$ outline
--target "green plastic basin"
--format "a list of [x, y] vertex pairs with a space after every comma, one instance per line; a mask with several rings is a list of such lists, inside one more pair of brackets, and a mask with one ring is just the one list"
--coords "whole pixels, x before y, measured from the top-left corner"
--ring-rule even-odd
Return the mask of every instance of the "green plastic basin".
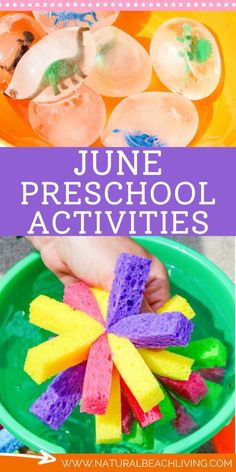
[[198, 425], [198, 430], [187, 436], [179, 436], [170, 424], [160, 426], [156, 425], [154, 431], [154, 448], [150, 450], [123, 442], [118, 445], [95, 446], [94, 419], [91, 415], [80, 414], [78, 407], [58, 432], [52, 431], [29, 412], [29, 406], [45, 390], [47, 382], [39, 387], [22, 371], [28, 348], [47, 340], [50, 334], [28, 323], [28, 308], [31, 300], [41, 293], [60, 299], [62, 298], [63, 287], [53, 274], [46, 269], [37, 253], [33, 253], [14, 266], [0, 281], [0, 422], [13, 434], [25, 444], [37, 451], [41, 449], [53, 453], [137, 452], [170, 453], [192, 452], [214, 435], [229, 422], [234, 412], [234, 286], [227, 276], [206, 258], [185, 246], [168, 239], [159, 237], [147, 238], [140, 237], [135, 239], [165, 263], [169, 272], [172, 294], [178, 293], [187, 298], [197, 313], [194, 322], [195, 326], [193, 339], [213, 336], [218, 337], [227, 345], [229, 356], [227, 370], [224, 381], [224, 395], [220, 402], [210, 409], [189, 407]]

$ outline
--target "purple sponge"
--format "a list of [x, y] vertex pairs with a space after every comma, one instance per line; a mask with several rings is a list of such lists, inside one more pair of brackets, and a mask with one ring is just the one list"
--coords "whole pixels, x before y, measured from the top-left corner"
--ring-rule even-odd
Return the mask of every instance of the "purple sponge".
[[149, 275], [151, 260], [128, 254], [122, 253], [118, 259], [115, 269], [115, 273], [113, 281], [112, 288], [109, 299], [107, 319], [107, 327], [111, 326], [115, 323], [125, 318], [139, 313], [143, 297], [143, 292]]
[[204, 380], [200, 375], [200, 374], [196, 372], [192, 372], [188, 380], [186, 381], [174, 380], [164, 377], [159, 377], [161, 382], [168, 388], [174, 392], [175, 394], [192, 403], [197, 404], [205, 397], [208, 392], [207, 386]]
[[190, 340], [193, 328], [192, 322], [179, 312], [174, 312], [170, 313], [165, 313], [160, 315], [147, 313], [145, 314], [135, 315], [122, 319], [110, 327], [108, 331], [115, 333], [116, 335], [126, 337], [132, 341], [137, 347], [154, 348], [161, 348], [169, 346], [185, 346]]
[[33, 404], [29, 410], [36, 415], [39, 419], [53, 429], [57, 430], [64, 423], [80, 400], [82, 395], [83, 382], [86, 368], [86, 362], [83, 362], [64, 371], [57, 375], [53, 381], [49, 385], [45, 393], [42, 394]]
[[182, 405], [172, 396], [172, 400], [174, 404], [176, 413], [176, 417], [173, 421], [172, 419], [172, 424], [176, 430], [180, 435], [184, 435], [188, 434], [195, 429], [196, 429], [197, 425], [193, 419]]

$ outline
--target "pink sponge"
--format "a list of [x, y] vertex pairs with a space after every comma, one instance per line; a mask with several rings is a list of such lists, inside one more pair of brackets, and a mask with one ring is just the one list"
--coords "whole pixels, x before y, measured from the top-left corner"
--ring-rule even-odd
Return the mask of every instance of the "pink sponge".
[[193, 371], [187, 381], [173, 380], [166, 377], [160, 377], [160, 381], [168, 388], [181, 397], [188, 401], [192, 403], [197, 404], [204, 398], [208, 391], [207, 385], [204, 380], [199, 373]]
[[188, 434], [195, 429], [196, 429], [197, 425], [193, 419], [182, 405], [172, 396], [172, 400], [174, 404], [176, 412], [176, 417], [173, 421], [172, 419], [172, 424], [176, 430], [180, 435], [184, 435]]
[[207, 368], [199, 369], [198, 372], [204, 379], [208, 380], [213, 382], [220, 383], [223, 378], [225, 373], [225, 369], [221, 367], [215, 367], [211, 368]]
[[125, 434], [129, 434], [131, 430], [134, 421], [134, 417], [132, 413], [131, 409], [125, 396], [122, 391], [121, 393], [121, 400], [122, 420], [122, 432]]
[[106, 334], [104, 334], [94, 343], [90, 349], [84, 381], [81, 404], [81, 412], [85, 412], [91, 414], [104, 415], [106, 412], [110, 396], [113, 364], [111, 351], [108, 343]]
[[145, 413], [123, 380], [121, 380], [121, 383], [123, 391], [131, 408], [139, 423], [141, 427], [145, 427], [157, 421], [162, 418], [162, 415], [158, 406], [153, 407], [152, 409]]
[[65, 287], [64, 292], [64, 302], [72, 307], [72, 308], [83, 311], [104, 325], [104, 321], [97, 302], [90, 289], [86, 284], [82, 282], [78, 282], [70, 286]]

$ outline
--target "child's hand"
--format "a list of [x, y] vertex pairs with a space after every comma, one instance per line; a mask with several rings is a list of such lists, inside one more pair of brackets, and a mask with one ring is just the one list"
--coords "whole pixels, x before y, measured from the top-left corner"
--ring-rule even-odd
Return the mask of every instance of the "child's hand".
[[145, 297], [152, 310], [156, 310], [168, 300], [169, 296], [169, 285], [167, 271], [163, 264], [155, 257], [128, 237], [70, 237], [30, 237], [28, 238], [36, 248], [40, 251], [42, 259], [45, 264], [52, 272], [56, 274], [63, 284], [69, 285], [75, 282], [79, 279], [90, 285], [110, 291], [112, 283], [116, 261], [121, 252], [129, 253], [143, 257], [150, 258], [152, 262], [149, 280], [146, 287]]

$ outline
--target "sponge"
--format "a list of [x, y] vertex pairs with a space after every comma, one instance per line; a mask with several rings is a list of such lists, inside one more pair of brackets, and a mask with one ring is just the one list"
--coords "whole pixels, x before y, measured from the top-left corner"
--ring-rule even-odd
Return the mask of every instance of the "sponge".
[[176, 418], [176, 413], [174, 405], [169, 395], [162, 385], [162, 389], [164, 394], [165, 395], [163, 400], [160, 402], [159, 406], [162, 417], [158, 422], [158, 426], [161, 425], [165, 424], [171, 421]]
[[143, 293], [149, 274], [151, 264], [151, 260], [133, 255], [124, 253], [119, 256], [116, 265], [112, 288], [109, 299], [107, 319], [107, 323], [108, 327], [128, 316], [136, 315], [139, 313], [143, 297]]
[[227, 360], [227, 351], [225, 345], [218, 339], [213, 337], [190, 342], [187, 347], [182, 348], [176, 347], [178, 348], [170, 349], [175, 352], [189, 357], [195, 359], [194, 367], [195, 369], [215, 367], [225, 367]]
[[122, 432], [125, 434], [129, 434], [131, 430], [134, 421], [134, 417], [130, 407], [126, 398], [123, 392], [121, 392], [121, 400], [122, 420]]
[[84, 337], [92, 331], [101, 333], [104, 329], [94, 318], [81, 311], [75, 310], [66, 304], [50, 298], [44, 295], [41, 295], [32, 301], [30, 308], [30, 322], [46, 330], [52, 331], [54, 333], [59, 334], [63, 334], [66, 332], [73, 333], [78, 332], [79, 336]]
[[113, 364], [111, 350], [107, 340], [106, 334], [103, 334], [91, 347], [89, 353], [86, 372], [84, 381], [82, 398], [80, 411], [92, 414], [98, 414], [100, 415], [105, 414], [109, 400], [111, 388]]
[[204, 398], [208, 391], [207, 386], [203, 378], [196, 372], [192, 372], [192, 373], [187, 381], [172, 380], [168, 378], [164, 377], [160, 377], [160, 381], [168, 388], [174, 392], [177, 395], [192, 403], [197, 404]]
[[183, 405], [181, 405], [173, 396], [172, 398], [176, 412], [176, 417], [173, 421], [172, 419], [172, 424], [178, 433], [178, 434], [183, 435], [189, 434], [191, 431], [195, 430], [197, 426], [194, 420], [193, 419], [186, 410]]
[[223, 378], [225, 373], [225, 369], [220, 367], [215, 367], [213, 368], [198, 369], [198, 373], [205, 379], [213, 382], [220, 383]]
[[53, 429], [58, 430], [70, 415], [80, 400], [82, 395], [82, 390], [86, 366], [86, 361], [76, 366], [70, 368], [56, 376], [56, 377], [48, 387], [45, 393], [42, 394], [33, 404], [29, 410], [36, 415], [39, 419]]
[[91, 291], [96, 300], [96, 301], [98, 305], [104, 321], [106, 321], [108, 306], [109, 294], [110, 293], [104, 290], [95, 288], [91, 288]]
[[80, 282], [74, 284], [70, 286], [65, 287], [64, 292], [64, 302], [73, 308], [77, 310], [81, 310], [95, 319], [100, 323], [104, 324], [104, 320], [103, 318], [97, 302], [89, 287], [84, 283], [80, 281]]
[[17, 439], [14, 437], [13, 437], [5, 428], [0, 430], [0, 453], [12, 453], [23, 446], [22, 442]]
[[191, 319], [196, 315], [192, 308], [186, 299], [179, 295], [175, 295], [165, 303], [162, 307], [158, 309], [157, 313], [160, 314], [167, 312], [179, 312], [189, 319]]
[[131, 408], [141, 427], [145, 427], [159, 420], [162, 416], [160, 412], [160, 410], [158, 406], [153, 407], [152, 409], [145, 413], [140, 406], [125, 383], [124, 381], [121, 381], [122, 388], [125, 395]]
[[96, 332], [91, 332], [86, 338], [82, 337], [74, 336], [67, 334], [58, 336], [28, 350], [24, 368], [25, 372], [29, 374], [34, 381], [39, 384], [55, 375], [61, 371], [78, 364], [87, 359], [90, 346], [98, 337], [102, 333]]
[[191, 373], [191, 368], [194, 362], [194, 360], [180, 355], [163, 350], [156, 350], [140, 349], [139, 352], [148, 366], [152, 371], [154, 373], [161, 376], [165, 376], [172, 379], [183, 380], [188, 380]]
[[111, 393], [107, 409], [105, 415], [96, 415], [96, 441], [98, 444], [105, 443], [113, 443], [120, 442], [122, 438], [122, 429], [121, 406], [120, 376], [116, 370], [117, 369], [113, 369]]
[[208, 380], [205, 380], [208, 390], [208, 392], [204, 399], [203, 399], [201, 403], [201, 407], [205, 407], [209, 409], [213, 409], [215, 408], [222, 397], [224, 389], [223, 385], [221, 385], [218, 383], [212, 382]]
[[190, 340], [193, 328], [193, 323], [180, 313], [176, 312], [162, 314], [157, 317], [156, 314], [151, 314], [149, 313], [130, 316], [115, 323], [108, 330], [120, 336], [126, 337], [132, 341], [137, 347], [152, 348], [162, 348], [168, 346], [185, 346]]
[[155, 406], [162, 400], [164, 396], [160, 387], [157, 381], [134, 346], [128, 339], [117, 336], [113, 334], [108, 334], [108, 340], [112, 351], [113, 361], [117, 368], [121, 376], [144, 412], [151, 410]]
[[154, 446], [154, 437], [153, 424], [145, 428], [140, 427], [140, 425], [136, 422], [134, 422], [130, 433], [128, 436], [124, 436], [124, 441], [131, 444], [131, 445], [134, 444], [146, 450], [152, 450]]

